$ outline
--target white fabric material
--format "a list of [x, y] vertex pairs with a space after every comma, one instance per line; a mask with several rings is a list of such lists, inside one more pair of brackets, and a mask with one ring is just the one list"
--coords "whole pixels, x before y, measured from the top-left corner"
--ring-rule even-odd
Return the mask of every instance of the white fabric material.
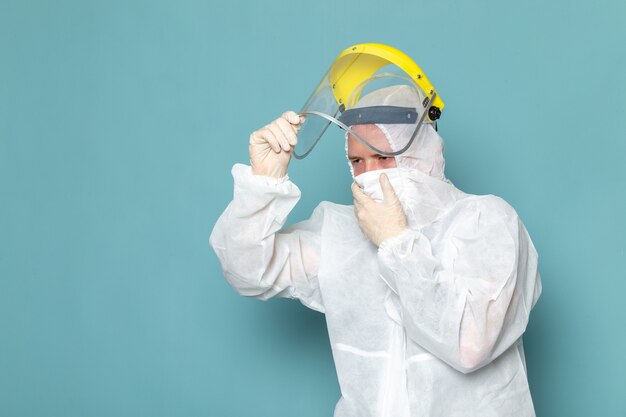
[[[541, 292], [536, 250], [515, 210], [499, 197], [467, 195], [456, 188], [435, 169], [422, 170], [403, 161], [398, 168], [385, 170], [406, 212], [409, 227], [403, 234], [384, 241], [378, 249], [362, 234], [352, 207], [322, 201], [308, 220], [283, 229], [287, 216], [300, 198], [300, 190], [287, 178], [275, 182], [251, 173], [250, 167], [238, 164], [233, 167], [234, 197], [214, 227], [210, 240], [230, 285], [241, 294], [265, 300], [275, 296], [294, 298], [313, 309], [325, 314], [342, 396], [335, 410], [335, 417], [399, 417], [504, 416], [527, 417], [535, 415], [527, 380], [522, 339], [531, 311]], [[362, 174], [356, 180], [372, 197], [380, 199], [379, 171]], [[402, 161], [426, 160], [411, 153]], [[434, 156], [431, 161], [443, 161], [443, 156]]]
[[[431, 124], [424, 124], [420, 128], [413, 142], [410, 147], [406, 152], [395, 157], [398, 167], [415, 169], [427, 175], [441, 179], [445, 179], [444, 171], [445, 167], [445, 162], [443, 156], [443, 151], [444, 147], [443, 142]], [[389, 125], [377, 124], [390, 142], [391, 148], [395, 151], [401, 147], [396, 143], [393, 138], [410, 136], [415, 129], [415, 125], [409, 124], [393, 124]]]
[[271, 182], [252, 174], [249, 167], [237, 164], [233, 169], [235, 184], [234, 198], [215, 226], [210, 241], [219, 258], [227, 280], [240, 294], [263, 299], [279, 296], [299, 299], [306, 306], [325, 313], [342, 395], [335, 412], [335, 417], [390, 416], [535, 416], [526, 375], [521, 337], [526, 327], [530, 312], [541, 291], [536, 252], [524, 227], [513, 209], [497, 196], [467, 196], [441, 180], [431, 192], [439, 194], [442, 207], [432, 221], [384, 242], [378, 250], [361, 233], [352, 208], [322, 201], [310, 219], [281, 231], [288, 214], [299, 199], [300, 191], [290, 180]]
[[445, 212], [445, 208], [451, 204], [463, 194], [448, 182], [438, 180], [415, 169], [399, 168], [387, 169], [367, 172], [355, 177], [355, 181], [363, 190], [367, 194], [377, 201], [383, 201], [383, 196], [379, 178], [383, 172], [387, 175], [404, 209], [410, 228], [418, 229], [434, 221]]

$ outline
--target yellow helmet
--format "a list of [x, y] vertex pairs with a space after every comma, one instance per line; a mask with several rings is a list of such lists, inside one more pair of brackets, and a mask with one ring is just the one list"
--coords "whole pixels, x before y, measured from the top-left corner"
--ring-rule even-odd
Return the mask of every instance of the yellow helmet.
[[[439, 118], [444, 106], [443, 102], [421, 68], [407, 55], [395, 48], [382, 44], [367, 43], [352, 46], [341, 52], [299, 113], [306, 117], [298, 135], [298, 143], [294, 150], [294, 157], [301, 159], [308, 155], [329, 126], [332, 123], [349, 132], [374, 151], [384, 156], [394, 156], [402, 153], [409, 147], [423, 123], [433, 123]], [[351, 125], [367, 123], [413, 123], [416, 127], [415, 132], [409, 140], [393, 153], [378, 149], [351, 129]], [[363, 98], [375, 92], [378, 98], [389, 92], [394, 92], [380, 105], [367, 105], [368, 100]], [[403, 97], [397, 104], [393, 97]], [[396, 94], [401, 90], [402, 94]]]

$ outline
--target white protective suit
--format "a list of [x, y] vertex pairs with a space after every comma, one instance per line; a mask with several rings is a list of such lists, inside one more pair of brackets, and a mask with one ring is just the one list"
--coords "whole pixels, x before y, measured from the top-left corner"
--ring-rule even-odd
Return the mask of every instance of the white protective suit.
[[[227, 280], [240, 294], [265, 300], [275, 296], [297, 298], [305, 305], [325, 314], [342, 396], [335, 410], [335, 417], [470, 417], [526, 417], [535, 415], [528, 385], [522, 341], [531, 310], [542, 290], [537, 268], [537, 254], [527, 232], [513, 208], [497, 196], [464, 194], [444, 178], [442, 140], [431, 125], [424, 125], [408, 152], [396, 158], [398, 167], [386, 171], [407, 215], [409, 228], [399, 236], [385, 240], [378, 249], [361, 232], [352, 207], [322, 201], [308, 220], [283, 229], [284, 222], [301, 195], [299, 189], [286, 177], [280, 180], [252, 175], [250, 167], [238, 164], [233, 167], [234, 198], [216, 224], [210, 239]], [[369, 171], [355, 179], [374, 198], [381, 199], [378, 177], [382, 171]], [[393, 147], [395, 138], [411, 130], [409, 125], [380, 126]]]

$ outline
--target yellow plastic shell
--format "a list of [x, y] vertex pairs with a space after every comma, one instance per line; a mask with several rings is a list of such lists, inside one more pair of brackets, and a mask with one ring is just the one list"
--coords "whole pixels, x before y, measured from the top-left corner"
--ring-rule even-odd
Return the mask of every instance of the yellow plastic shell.
[[[409, 56], [397, 49], [383, 44], [365, 43], [352, 46], [341, 52], [333, 64], [329, 72], [329, 79], [335, 98], [340, 105], [344, 105], [348, 110], [356, 103], [348, 103], [349, 98], [355, 88], [383, 67], [392, 64], [400, 68], [418, 85], [430, 99], [436, 91], [422, 70]], [[445, 106], [438, 93], [437, 93], [432, 104], [442, 110]], [[352, 65], [357, 59], [359, 65]], [[358, 100], [358, 94], [351, 100]]]

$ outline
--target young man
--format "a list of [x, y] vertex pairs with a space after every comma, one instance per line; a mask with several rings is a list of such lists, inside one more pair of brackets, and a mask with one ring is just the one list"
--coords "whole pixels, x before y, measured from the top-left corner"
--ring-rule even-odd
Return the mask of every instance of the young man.
[[[463, 193], [444, 177], [443, 141], [431, 125], [423, 125], [407, 151], [393, 158], [379, 154], [349, 133], [346, 138], [346, 150], [355, 181], [353, 185], [354, 207], [322, 202], [308, 220], [282, 230], [286, 217], [301, 196], [297, 187], [287, 178], [287, 168], [301, 121], [298, 115], [290, 111], [250, 136], [250, 167], [238, 164], [232, 169], [235, 182], [234, 198], [216, 224], [210, 241], [219, 258], [227, 281], [242, 295], [264, 299], [279, 296], [299, 299], [306, 306], [325, 313], [342, 396], [335, 410], [335, 417], [389, 416], [394, 417], [425, 416], [535, 416], [528, 385], [522, 342], [530, 312], [541, 292], [536, 251], [517, 213], [504, 200], [491, 195], [479, 196]], [[367, 123], [352, 122], [352, 130], [377, 149], [396, 151], [415, 130], [415, 123], [386, 124], [367, 119]], [[406, 88], [397, 87], [377, 91], [362, 101], [363, 108], [378, 110], [387, 105], [421, 106]]]

